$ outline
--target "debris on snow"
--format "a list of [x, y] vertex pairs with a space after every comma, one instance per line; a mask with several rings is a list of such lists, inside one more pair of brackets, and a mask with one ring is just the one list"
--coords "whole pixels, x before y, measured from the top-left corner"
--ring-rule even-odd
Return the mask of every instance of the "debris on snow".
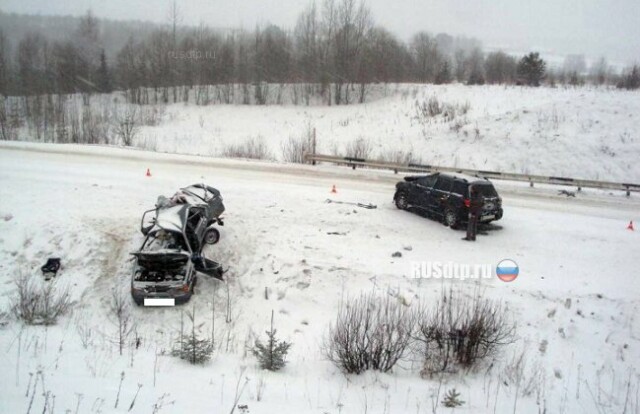
[[558, 195], [564, 195], [568, 197], [576, 197], [576, 193], [572, 191], [564, 190], [559, 190], [558, 193]]

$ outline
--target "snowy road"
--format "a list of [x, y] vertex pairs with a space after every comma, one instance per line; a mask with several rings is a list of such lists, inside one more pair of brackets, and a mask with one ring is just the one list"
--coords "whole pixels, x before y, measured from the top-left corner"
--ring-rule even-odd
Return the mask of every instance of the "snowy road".
[[[556, 196], [557, 188], [529, 188], [520, 184], [495, 183], [504, 200], [505, 218], [474, 244], [460, 241], [463, 233], [393, 207], [393, 183], [400, 178], [390, 173], [332, 167], [288, 166], [88, 147], [65, 147], [66, 155], [48, 145], [1, 145], [0, 150], [0, 291], [5, 306], [15, 272], [34, 272], [47, 256], [60, 255], [65, 265], [60, 281], [72, 285], [81, 310], [68, 323], [45, 334], [32, 327], [25, 334], [50, 344], [42, 350], [24, 350], [19, 363], [15, 342], [19, 329], [15, 324], [0, 331], [0, 347], [9, 353], [0, 362], [2, 371], [16, 373], [4, 379], [13, 386], [0, 390], [0, 412], [22, 411], [27, 403], [24, 397], [28, 373], [40, 364], [47, 367], [48, 385], [59, 398], [60, 410], [76, 405], [75, 393], [83, 393], [87, 407], [97, 398], [111, 399], [121, 371], [126, 370], [130, 387], [144, 383], [139, 412], [145, 412], [166, 391], [176, 403], [161, 412], [201, 412], [216, 406], [230, 409], [236, 380], [243, 365], [253, 382], [244, 398], [254, 414], [288, 406], [290, 412], [337, 412], [340, 403], [346, 412], [364, 412], [362, 385], [370, 389], [368, 412], [406, 412], [406, 404], [415, 412], [417, 399], [426, 413], [433, 381], [421, 380], [410, 368], [393, 375], [367, 375], [346, 380], [320, 355], [322, 337], [342, 298], [370, 290], [404, 296], [409, 301], [435, 299], [444, 285], [469, 286], [470, 282], [412, 279], [414, 261], [495, 265], [503, 259], [514, 259], [520, 266], [520, 277], [509, 285], [495, 278], [480, 282], [487, 296], [504, 300], [518, 323], [520, 341], [509, 353], [527, 351], [532, 376], [543, 375], [547, 404], [553, 413], [561, 403], [568, 412], [599, 412], [585, 387], [606, 394], [611, 407], [622, 407], [626, 377], [639, 374], [635, 365], [640, 359], [640, 283], [637, 278], [640, 234], [625, 229], [630, 219], [640, 223], [640, 202], [637, 197], [586, 191], [575, 199]], [[209, 323], [215, 294], [216, 325], [225, 350], [218, 352], [212, 369], [196, 370], [165, 356], [158, 371], [158, 384], [152, 387], [149, 370], [159, 346], [167, 346], [180, 318], [178, 309], [135, 309], [139, 330], [148, 346], [134, 357], [119, 357], [97, 340], [94, 348], [82, 348], [75, 337], [78, 326], [95, 324], [104, 337], [110, 328], [104, 321], [104, 300], [113, 286], [128, 286], [127, 253], [140, 244], [139, 218], [160, 194], [171, 195], [177, 188], [200, 181], [221, 189], [227, 209], [221, 242], [206, 253], [229, 267], [232, 325], [224, 323], [225, 288], [203, 279], [192, 304], [203, 314], [203, 323]], [[277, 330], [295, 343], [286, 371], [267, 377], [266, 395], [258, 402], [256, 384], [262, 375], [243, 347], [266, 328], [272, 308], [276, 313]], [[483, 412], [498, 399], [498, 412], [510, 412], [514, 398], [511, 390], [486, 391], [482, 375], [453, 382], [469, 403], [460, 412]], [[377, 204], [375, 211], [324, 203], [327, 198]], [[522, 412], [538, 412], [534, 395], [519, 401]], [[204, 383], [202, 392], [193, 393], [193, 381]], [[190, 380], [172, 385], [172, 375]], [[395, 251], [402, 252], [402, 258], [391, 258]], [[338, 195], [328, 193], [335, 183]], [[152, 178], [143, 174], [150, 167]], [[582, 386], [582, 396], [573, 395]]]

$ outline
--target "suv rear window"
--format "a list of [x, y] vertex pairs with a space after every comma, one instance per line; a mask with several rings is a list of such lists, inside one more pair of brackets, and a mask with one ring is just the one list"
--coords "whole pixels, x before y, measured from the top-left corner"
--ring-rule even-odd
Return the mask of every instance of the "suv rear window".
[[492, 184], [473, 184], [474, 188], [478, 190], [482, 196], [487, 197], [497, 197], [498, 195], [495, 189]]

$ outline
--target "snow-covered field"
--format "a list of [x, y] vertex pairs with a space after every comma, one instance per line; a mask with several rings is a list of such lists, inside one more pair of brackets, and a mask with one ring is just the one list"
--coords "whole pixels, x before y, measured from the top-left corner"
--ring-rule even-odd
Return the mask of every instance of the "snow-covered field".
[[[96, 147], [3, 144], [0, 148], [0, 310], [8, 308], [16, 273], [36, 274], [47, 256], [61, 256], [64, 264], [57, 283], [71, 287], [76, 304], [71, 314], [52, 327], [27, 327], [11, 319], [0, 331], [1, 369], [0, 413], [42, 412], [48, 395], [48, 412], [128, 412], [151, 413], [245, 412], [258, 413], [446, 413], [454, 410], [437, 403], [448, 390], [456, 387], [465, 403], [454, 411], [472, 413], [639, 413], [640, 373], [640, 283], [637, 278], [639, 233], [626, 230], [629, 220], [640, 221], [640, 199], [586, 190], [575, 198], [558, 197], [554, 189], [495, 183], [504, 200], [505, 218], [474, 244], [461, 241], [462, 233], [392, 206], [394, 175], [382, 172], [211, 159]], [[447, 133], [423, 139], [410, 111], [414, 96], [341, 109], [193, 107], [183, 112], [179, 106], [171, 107], [176, 119], [157, 130], [160, 150], [181, 151], [209, 136], [212, 145], [245, 134], [263, 134], [268, 139], [285, 138], [304, 127], [304, 112], [317, 127], [321, 146], [366, 132], [382, 148], [398, 141], [425, 151], [425, 160], [450, 165], [446, 152], [457, 149], [459, 166], [486, 166], [481, 160], [497, 149], [500, 157], [490, 157], [487, 166], [506, 169], [515, 164], [535, 172], [537, 155], [546, 161], [540, 170], [587, 177], [610, 171], [616, 178], [639, 177], [636, 117], [639, 102], [624, 94], [600, 91], [558, 91], [559, 100], [544, 90], [507, 89], [504, 99], [490, 100], [486, 88], [471, 88], [464, 98], [451, 86], [437, 93], [444, 101], [469, 100], [474, 121], [496, 133], [482, 133], [478, 141], [453, 135], [442, 125], [428, 126]], [[421, 379], [419, 361], [403, 361], [391, 374], [344, 375], [321, 355], [321, 344], [342, 300], [366, 292], [397, 297], [411, 306], [434, 301], [446, 286], [468, 293], [480, 287], [486, 297], [502, 300], [516, 323], [518, 340], [475, 372], [453, 374], [442, 379]], [[134, 308], [139, 347], [129, 344], [121, 357], [114, 339], [116, 328], [105, 305], [112, 287], [129, 287], [129, 254], [143, 239], [138, 229], [141, 213], [154, 204], [158, 194], [171, 195], [177, 188], [200, 181], [221, 189], [227, 210], [220, 244], [207, 249], [206, 255], [230, 267], [226, 285], [202, 278], [189, 305], [164, 309]], [[412, 279], [413, 261], [494, 265], [506, 257], [520, 264], [520, 277], [510, 285], [495, 278], [479, 281]], [[194, 309], [202, 332], [211, 332], [214, 314], [216, 349], [212, 362], [195, 367], [168, 355], [178, 332], [183, 311]], [[262, 372], [246, 348], [268, 328], [272, 309], [279, 337], [293, 342], [288, 365], [278, 373]], [[560, 127], [576, 130], [585, 119], [593, 119], [575, 158], [567, 159], [569, 137], [543, 132], [534, 140], [529, 129], [536, 122], [502, 123], [497, 118], [537, 119], [555, 107], [566, 119]], [[600, 142], [618, 142], [626, 127], [629, 135], [624, 146], [616, 144], [615, 163], [590, 164], [598, 155]], [[375, 211], [324, 202], [328, 198], [377, 204]], [[603, 115], [620, 122], [616, 130], [596, 122]], [[593, 111], [590, 103], [604, 99], [612, 103]], [[521, 355], [525, 364], [520, 375], [513, 369]], [[193, 125], [201, 115], [206, 118], [201, 133]], [[515, 101], [527, 98], [528, 114]], [[556, 148], [567, 156], [551, 158]], [[338, 195], [328, 192], [336, 184]]]
[[[143, 127], [135, 140], [137, 145], [162, 152], [210, 155], [221, 155], [229, 145], [251, 139], [263, 140], [273, 159], [282, 159], [282, 147], [289, 139], [305, 136], [309, 127], [316, 129], [319, 153], [345, 154], [348, 145], [359, 138], [369, 143], [371, 158], [398, 156], [411, 153], [413, 160], [435, 165], [613, 181], [640, 182], [640, 118], [640, 101], [638, 93], [605, 88], [532, 88], [509, 86], [468, 86], [456, 84], [443, 86], [425, 85], [402, 85], [374, 88], [367, 104], [344, 106], [252, 106], [222, 105], [202, 106], [179, 104], [169, 105], [160, 124], [154, 127]], [[447, 105], [455, 108], [455, 116], [445, 119], [443, 114], [432, 117], [419, 116], [418, 106], [427, 104], [435, 96], [440, 106]]]

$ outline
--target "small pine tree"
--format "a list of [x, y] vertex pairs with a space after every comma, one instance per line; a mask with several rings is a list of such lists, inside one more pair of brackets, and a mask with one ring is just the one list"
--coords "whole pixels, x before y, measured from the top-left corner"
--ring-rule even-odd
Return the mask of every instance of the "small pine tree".
[[272, 371], [276, 371], [284, 367], [286, 363], [286, 356], [292, 343], [284, 341], [278, 341], [276, 338], [276, 331], [273, 326], [273, 312], [272, 310], [271, 323], [271, 329], [266, 332], [268, 339], [264, 345], [260, 340], [255, 340], [255, 345], [252, 351], [253, 355], [257, 358], [261, 368]]
[[546, 70], [546, 62], [540, 58], [539, 53], [532, 52], [521, 59], [517, 68], [517, 73], [520, 85], [521, 84], [538, 87], [545, 76]]
[[448, 408], [453, 408], [458, 407], [463, 405], [465, 401], [461, 400], [460, 397], [461, 393], [457, 392], [455, 388], [449, 390], [446, 394], [444, 399], [442, 402], [443, 405]]
[[187, 312], [188, 317], [192, 323], [192, 327], [191, 334], [187, 335], [182, 335], [175, 345], [177, 346], [172, 350], [171, 354], [184, 360], [186, 360], [192, 364], [203, 364], [211, 358], [214, 348], [212, 340], [207, 338], [201, 339], [196, 331], [195, 314], [195, 307], [192, 312]]

